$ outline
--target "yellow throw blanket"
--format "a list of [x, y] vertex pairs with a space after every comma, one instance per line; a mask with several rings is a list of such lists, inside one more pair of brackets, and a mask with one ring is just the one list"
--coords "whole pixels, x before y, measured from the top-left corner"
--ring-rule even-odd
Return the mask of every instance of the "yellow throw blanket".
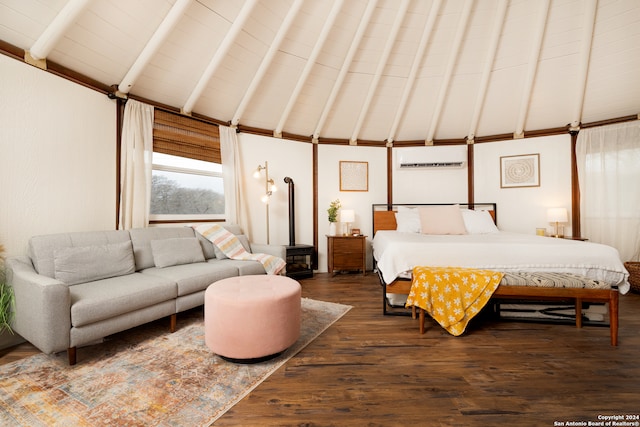
[[255, 260], [261, 262], [267, 274], [279, 274], [285, 268], [286, 264], [283, 259], [272, 255], [261, 253], [251, 253], [246, 251], [237, 237], [222, 226], [218, 224], [210, 225], [211, 224], [195, 226], [193, 228], [216, 246], [228, 257], [235, 260]]
[[468, 323], [484, 306], [497, 288], [502, 278], [503, 273], [487, 270], [470, 269], [454, 267], [414, 267], [413, 272], [412, 287], [406, 303], [406, 307], [415, 306], [423, 309], [446, 330], [454, 336], [459, 336], [464, 332]]

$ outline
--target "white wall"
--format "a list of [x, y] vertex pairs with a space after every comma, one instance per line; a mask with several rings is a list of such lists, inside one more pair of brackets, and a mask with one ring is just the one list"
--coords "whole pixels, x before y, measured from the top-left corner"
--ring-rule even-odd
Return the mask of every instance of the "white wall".
[[8, 256], [26, 254], [27, 241], [32, 235], [58, 232], [109, 229], [115, 228], [116, 154], [116, 104], [104, 95], [0, 54], [0, 190], [2, 197], [0, 204], [0, 244], [4, 245]]
[[[327, 209], [333, 200], [339, 199], [343, 209], [353, 209], [355, 213], [355, 221], [351, 224], [352, 228], [359, 228], [363, 234], [367, 236], [367, 260], [368, 270], [372, 268], [371, 250], [370, 245], [372, 237], [372, 203], [386, 203], [386, 149], [377, 147], [322, 145], [318, 146], [318, 238], [318, 261], [319, 271], [327, 272], [327, 235], [329, 230], [329, 226]], [[368, 191], [340, 191], [340, 174], [339, 161], [363, 161], [368, 162]], [[339, 224], [338, 233], [344, 232]]]
[[[553, 225], [547, 222], [546, 212], [549, 207], [566, 207], [571, 219], [571, 138], [569, 134], [518, 140], [476, 144], [474, 149], [475, 181], [475, 202], [497, 202], [498, 228], [507, 231], [535, 234], [535, 228], [547, 228], [549, 234], [553, 231]], [[500, 188], [500, 156], [506, 156], [532, 154], [540, 153], [540, 187]], [[565, 225], [565, 235], [571, 235], [570, 223]]]
[[[393, 150], [393, 203], [401, 204], [422, 203], [463, 203], [467, 201], [468, 195], [468, 169], [466, 165], [466, 147], [461, 151], [460, 146], [452, 147], [443, 146], [433, 147], [413, 147], [397, 148]], [[398, 170], [398, 156], [408, 151], [412, 153], [421, 152], [430, 160], [435, 160], [439, 157], [431, 154], [435, 150], [449, 152], [453, 151], [457, 152], [464, 151], [465, 166], [461, 168], [448, 168], [434, 169]]]
[[[269, 212], [270, 244], [289, 244], [288, 189], [283, 180], [285, 176], [291, 177], [295, 184], [296, 244], [313, 244], [313, 145], [309, 143], [292, 141], [248, 134], [240, 134], [239, 141], [240, 148], [242, 201], [246, 207], [247, 217], [246, 231], [251, 241], [266, 244], [266, 207], [260, 200], [265, 191], [264, 176], [257, 180], [252, 176], [258, 165], [268, 162], [270, 178], [273, 178], [279, 189], [271, 198]], [[376, 203], [384, 203], [386, 199], [386, 150], [373, 147], [318, 145], [318, 271], [327, 272], [326, 248], [327, 244], [326, 236], [329, 228], [327, 210], [331, 201], [340, 198], [343, 208], [355, 210], [355, 221], [351, 227], [360, 228], [371, 240], [371, 204]], [[368, 162], [368, 192], [340, 191], [339, 174], [339, 164], [340, 160]], [[370, 251], [368, 262], [371, 269]]]
[[271, 198], [269, 206], [269, 223], [270, 233], [269, 244], [289, 245], [288, 188], [283, 179], [287, 176], [293, 179], [295, 191], [295, 206], [296, 244], [313, 244], [313, 221], [312, 217], [313, 197], [312, 184], [313, 180], [312, 163], [312, 144], [247, 134], [239, 134], [239, 147], [241, 167], [241, 180], [242, 200], [248, 220], [245, 231], [252, 242], [267, 243], [266, 224], [266, 207], [260, 200], [265, 192], [265, 184], [264, 171], [259, 179], [254, 179], [253, 174], [259, 165], [264, 166], [268, 161], [269, 177], [273, 179], [278, 189]]

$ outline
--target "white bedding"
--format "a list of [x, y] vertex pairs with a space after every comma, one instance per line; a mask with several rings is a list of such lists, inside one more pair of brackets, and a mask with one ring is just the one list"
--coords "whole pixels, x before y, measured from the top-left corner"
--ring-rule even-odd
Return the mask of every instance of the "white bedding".
[[621, 295], [629, 291], [628, 274], [615, 248], [601, 244], [579, 241], [505, 232], [484, 234], [446, 235], [431, 235], [383, 230], [377, 232], [373, 240], [373, 254], [380, 272], [385, 283], [390, 283], [416, 266], [449, 266], [488, 269], [504, 272], [515, 271], [548, 271], [574, 273], [618, 285]]

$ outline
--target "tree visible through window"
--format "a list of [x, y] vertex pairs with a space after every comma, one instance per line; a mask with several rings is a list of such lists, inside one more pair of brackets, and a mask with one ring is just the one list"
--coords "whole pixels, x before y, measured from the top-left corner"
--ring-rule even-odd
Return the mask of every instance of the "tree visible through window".
[[223, 178], [220, 153], [219, 134], [217, 126], [187, 117], [156, 110], [154, 121], [154, 145], [150, 210], [150, 221], [203, 220], [224, 219], [225, 205]]
[[193, 217], [224, 215], [225, 204], [221, 165], [217, 164], [167, 155], [160, 153], [153, 153], [153, 164], [150, 215], [187, 215]]

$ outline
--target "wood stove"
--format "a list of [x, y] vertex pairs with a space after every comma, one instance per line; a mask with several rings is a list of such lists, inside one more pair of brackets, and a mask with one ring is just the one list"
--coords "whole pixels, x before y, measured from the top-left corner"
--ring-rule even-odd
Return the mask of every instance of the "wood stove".
[[294, 279], [307, 278], [313, 277], [313, 266], [314, 246], [301, 244], [296, 244], [295, 239], [295, 212], [294, 189], [294, 181], [289, 177], [285, 177], [284, 182], [288, 184], [289, 206], [289, 244], [286, 248], [286, 275]]

